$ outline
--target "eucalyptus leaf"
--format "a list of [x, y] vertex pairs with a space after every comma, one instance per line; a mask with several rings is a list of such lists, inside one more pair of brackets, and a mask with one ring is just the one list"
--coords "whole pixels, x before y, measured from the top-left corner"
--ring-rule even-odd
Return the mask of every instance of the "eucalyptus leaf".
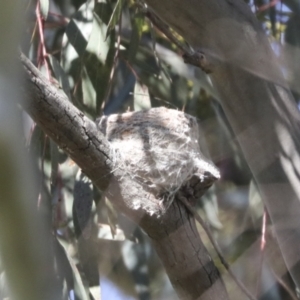
[[96, 93], [95, 88], [90, 78], [88, 72], [87, 74], [86, 68], [83, 68], [82, 73], [82, 88], [83, 98], [83, 102], [86, 106], [94, 111], [95, 111], [96, 107]]
[[70, 266], [72, 270], [74, 283], [74, 290], [75, 294], [78, 298], [75, 299], [86, 300], [90, 300], [89, 296], [87, 292], [87, 289], [84, 284], [80, 274], [76, 265], [73, 259], [68, 252], [68, 243], [67, 243], [61, 239], [58, 238], [58, 240], [60, 244], [63, 248], [67, 259], [68, 259]]
[[70, 43], [75, 49], [79, 56], [81, 56], [84, 54], [86, 47], [88, 43], [81, 31], [80, 29], [81, 28], [77, 26], [76, 22], [72, 19], [69, 23], [66, 29], [66, 34]]
[[56, 189], [57, 189], [58, 178], [59, 162], [59, 155], [58, 146], [53, 142], [55, 141], [50, 140], [50, 144], [51, 160], [51, 190], [52, 198], [54, 198], [54, 194]]
[[30, 142], [29, 149], [31, 155], [38, 160], [41, 157], [42, 153], [42, 147], [44, 136], [44, 134], [40, 127], [38, 125], [34, 125], [33, 129], [32, 130]]
[[0, 299], [8, 299], [8, 296], [10, 296], [10, 294], [7, 280], [6, 275], [4, 271], [1, 271], [0, 274]]
[[94, 14], [93, 27], [84, 58], [84, 64], [86, 68], [86, 71], [96, 93], [96, 110], [95, 107], [95, 102], [87, 99], [83, 102], [89, 102], [88, 107], [94, 110], [93, 118], [99, 113], [99, 112], [106, 94], [107, 87], [108, 89], [111, 70], [113, 63], [113, 59], [115, 51], [115, 37], [114, 30], [106, 40], [105, 37], [107, 30], [107, 25], [109, 17], [111, 14], [111, 10], [108, 4], [102, 2], [96, 4]]
[[112, 237], [114, 238], [116, 236], [117, 232], [117, 220], [118, 214], [116, 210], [115, 209], [112, 204], [106, 196], [105, 198], [105, 203], [107, 210], [107, 215], [108, 221], [110, 228]]
[[219, 230], [223, 228], [223, 226], [219, 218], [218, 205], [215, 189], [214, 187], [209, 189], [206, 193], [201, 199], [202, 205], [203, 203], [203, 208], [206, 214], [206, 217], [210, 225], [214, 228]]
[[106, 35], [106, 39], [108, 37], [110, 33], [115, 27], [119, 20], [121, 16], [123, 6], [124, 2], [124, 0], [118, 0], [118, 2], [116, 4], [110, 19], [109, 22]]
[[127, 54], [128, 56], [128, 61], [131, 65], [134, 62], [142, 35], [143, 28], [144, 22], [144, 16], [140, 14], [134, 14], [131, 19], [132, 31], [129, 45]]
[[108, 27], [105, 23], [98, 15], [99, 14], [94, 13], [93, 25], [92, 30], [86, 50], [87, 50], [87, 52], [94, 54], [103, 64], [106, 60], [107, 54], [108, 54], [110, 43], [110, 39], [107, 40], [105, 35], [108, 29]]
[[98, 237], [99, 239], [108, 240], [120, 241], [124, 241], [126, 238], [124, 231], [118, 227], [115, 226], [115, 227], [113, 230], [111, 225], [103, 224], [98, 224]]
[[46, 20], [48, 16], [49, 8], [49, 0], [39, 0], [40, 4], [40, 11], [42, 15], [44, 20]]
[[90, 219], [91, 215], [93, 201], [93, 197], [92, 184], [90, 179], [84, 175], [80, 169], [76, 175], [76, 179], [73, 194], [74, 198], [73, 207], [73, 217], [75, 229], [77, 236], [83, 235], [85, 239], [90, 237], [91, 233]]
[[79, 56], [80, 57], [83, 55], [88, 44], [88, 42], [92, 29], [92, 24], [94, 16], [93, 17], [94, 5], [94, 1], [87, 1], [87, 3], [81, 6], [77, 12], [73, 16], [66, 28], [65, 32], [69, 42], [74, 48]]
[[158, 55], [156, 48], [156, 38], [154, 28], [152, 23], [151, 22], [150, 30], [152, 42], [153, 54], [155, 58], [157, 65], [162, 73], [163, 73], [168, 80], [172, 83], [172, 79], [170, 75], [165, 69]]
[[171, 97], [173, 101], [172, 101], [175, 105], [177, 107], [182, 107], [186, 104], [188, 97], [187, 98], [188, 93], [188, 89], [187, 80], [186, 78], [179, 76], [173, 76], [173, 84], [171, 84]]
[[134, 110], [137, 111], [138, 111], [151, 108], [151, 101], [148, 89], [149, 88], [145, 85], [140, 84], [137, 80], [134, 89]]
[[50, 55], [48, 57], [53, 71], [56, 79], [59, 83], [62, 88], [70, 100], [71, 98], [69, 81], [67, 75], [64, 70], [61, 66], [59, 62], [54, 56]]
[[68, 289], [66, 280], [63, 281], [62, 296], [62, 300], [69, 300], [68, 295]]
[[251, 218], [255, 221], [259, 220], [262, 216], [264, 211], [264, 205], [262, 199], [261, 194], [255, 181], [253, 179], [250, 181], [249, 192], [249, 211], [251, 215]]

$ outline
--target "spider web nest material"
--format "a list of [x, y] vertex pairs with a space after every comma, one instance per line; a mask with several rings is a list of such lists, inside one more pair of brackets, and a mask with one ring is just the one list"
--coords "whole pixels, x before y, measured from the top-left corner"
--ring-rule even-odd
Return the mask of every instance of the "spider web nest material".
[[204, 157], [200, 150], [198, 142], [199, 134], [197, 119], [180, 111], [160, 107], [142, 111], [111, 115], [102, 117], [98, 125], [99, 129], [105, 134], [110, 144], [115, 168], [121, 168], [135, 180], [146, 186], [162, 199], [167, 200], [166, 208], [170, 205], [177, 191], [188, 184], [189, 181], [196, 176], [203, 185], [208, 177], [215, 180], [220, 177], [219, 171], [209, 160]]

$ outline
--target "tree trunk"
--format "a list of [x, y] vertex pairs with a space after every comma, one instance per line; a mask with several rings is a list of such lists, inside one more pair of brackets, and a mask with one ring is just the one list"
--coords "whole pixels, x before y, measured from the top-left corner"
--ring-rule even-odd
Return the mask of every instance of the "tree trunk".
[[172, 284], [176, 289], [178, 296], [182, 299], [217, 299], [219, 300], [228, 299], [228, 297], [221, 280], [219, 272], [216, 268], [211, 258], [202, 242], [196, 227], [194, 218], [189, 214], [179, 201], [175, 201], [161, 220], [160, 230], [154, 229], [152, 225], [150, 229], [142, 224], [142, 228], [147, 228], [147, 232], [151, 238], [155, 249], [160, 257]]
[[209, 68], [212, 81], [220, 95], [222, 106], [240, 144], [249, 165], [257, 182], [275, 229], [277, 238], [286, 263], [296, 284], [300, 288], [300, 217], [300, 197], [299, 152], [300, 148], [299, 137], [299, 113], [293, 98], [285, 84], [281, 73], [267, 38], [249, 7], [241, 0], [192, 0], [182, 1], [178, 0], [168, 1], [146, 0], [147, 4], [167, 23], [186, 39], [195, 50], [202, 53], [205, 63]]

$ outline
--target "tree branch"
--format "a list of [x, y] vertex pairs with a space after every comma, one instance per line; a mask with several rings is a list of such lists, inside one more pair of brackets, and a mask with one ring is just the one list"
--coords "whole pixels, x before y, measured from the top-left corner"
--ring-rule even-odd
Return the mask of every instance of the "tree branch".
[[[183, 299], [199, 299], [204, 300], [213, 299], [228, 300], [227, 294], [219, 273], [204, 246], [196, 229], [195, 223], [192, 217], [181, 204], [175, 201], [168, 210], [162, 212], [160, 202], [153, 193], [137, 182], [133, 180], [119, 169], [114, 169], [110, 153], [109, 144], [105, 137], [97, 128], [95, 124], [74, 107], [62, 90], [48, 81], [33, 65], [27, 58], [21, 55], [21, 60], [24, 66], [28, 85], [28, 104], [25, 109], [39, 126], [73, 159], [98, 188], [102, 190], [118, 210], [140, 225], [149, 236], [164, 265], [174, 287], [179, 296]], [[150, 204], [155, 213], [150, 214], [147, 208]], [[134, 205], [137, 201], [141, 204], [138, 208]]]

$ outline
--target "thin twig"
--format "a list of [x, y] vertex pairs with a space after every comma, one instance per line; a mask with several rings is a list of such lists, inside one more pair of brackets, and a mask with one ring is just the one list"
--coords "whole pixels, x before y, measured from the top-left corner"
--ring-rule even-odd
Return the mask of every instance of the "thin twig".
[[[101, 110], [104, 109], [104, 108], [108, 101], [109, 96], [111, 91], [113, 79], [115, 71], [119, 56], [119, 52], [121, 41], [121, 37], [122, 19], [122, 14], [120, 14], [120, 16], [118, 24], [118, 33], [117, 44], [117, 48], [114, 56], [113, 65], [110, 73], [109, 82], [104, 98]], [[99, 113], [100, 115], [100, 112]]]
[[191, 50], [181, 42], [177, 39], [170, 29], [168, 25], [167, 25], [157, 16], [152, 12], [148, 10], [146, 10], [146, 15], [148, 18], [153, 24], [156, 27], [172, 42], [184, 53], [189, 54], [191, 54]]
[[[208, 55], [204, 49], [195, 51], [186, 43], [182, 43], [173, 33], [170, 29], [168, 25], [167, 25], [157, 16], [153, 12], [148, 9], [143, 8], [148, 18], [155, 27], [159, 30], [172, 42], [182, 51], [182, 56], [185, 63], [198, 67], [208, 74], [212, 72], [212, 67], [206, 57]], [[211, 51], [209, 51], [209, 54], [212, 55]]]
[[244, 285], [235, 275], [231, 270], [228, 263], [223, 256], [221, 252], [221, 250], [213, 237], [213, 236], [210, 230], [198, 213], [189, 203], [187, 199], [183, 196], [179, 194], [178, 198], [183, 204], [186, 208], [194, 217], [204, 229], [209, 239], [217, 253], [221, 262], [224, 266], [232, 278], [248, 298], [252, 300], [257, 300], [248, 290]]
[[278, 276], [272, 268], [270, 268], [273, 274], [273, 275], [277, 281], [290, 296], [292, 300], [299, 300], [297, 296], [293, 292], [287, 284]]
[[131, 66], [129, 62], [127, 61], [129, 60], [127, 60], [122, 57], [120, 57], [121, 60], [125, 62], [126, 65], [135, 78], [136, 80], [141, 81], [141, 80], [137, 73], [134, 69], [133, 66]]
[[[267, 213], [266, 208], [264, 210], [262, 226], [262, 230], [261, 243], [260, 247], [262, 252], [261, 261], [261, 265], [260, 269], [262, 270], [262, 264], [264, 256], [265, 251], [266, 239], [266, 235], [267, 217], [268, 217]], [[299, 299], [297, 297], [290, 288], [276, 273], [273, 269], [273, 268], [270, 267], [271, 271], [272, 271], [273, 275], [278, 283], [282, 286], [285, 291], [290, 295], [291, 299], [295, 300]]]
[[42, 62], [43, 65], [44, 63], [47, 71], [48, 79], [51, 80], [50, 69], [47, 59], [47, 53], [45, 44], [44, 31], [44, 24], [45, 20], [44, 20], [40, 10], [40, 1], [37, 1], [36, 12], [37, 21], [39, 32], [40, 41], [39, 43], [39, 47], [38, 54], [39, 52], [38, 60], [38, 64], [40, 64]]
[[67, 25], [69, 23], [70, 19], [62, 15], [49, 11], [48, 14], [49, 15], [56, 17], [60, 19], [64, 22], [64, 25]]
[[266, 232], [267, 214], [265, 207], [264, 210], [262, 225], [261, 242], [260, 246], [261, 254], [260, 264], [259, 268], [259, 272], [257, 281], [256, 294], [258, 297], [260, 290], [260, 283], [261, 279], [262, 269], [264, 258], [265, 249], [266, 241]]
[[278, 0], [273, 0], [267, 4], [263, 5], [258, 7], [258, 12], [262, 12], [274, 6], [276, 6], [276, 4], [280, 1]]

